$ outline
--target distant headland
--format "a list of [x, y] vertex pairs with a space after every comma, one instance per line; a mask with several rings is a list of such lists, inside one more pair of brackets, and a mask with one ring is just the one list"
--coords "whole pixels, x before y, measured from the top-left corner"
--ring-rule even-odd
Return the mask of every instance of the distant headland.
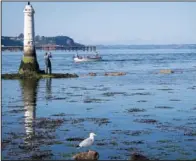
[[[42, 50], [81, 50], [90, 51], [94, 51], [96, 50], [96, 46], [89, 46], [81, 44], [76, 42], [71, 38], [67, 36], [57, 36], [49, 37], [37, 35], [34, 40], [35, 40], [35, 46], [37, 50], [41, 49]], [[15, 37], [7, 36], [2, 36], [1, 38], [2, 46], [2, 51], [6, 50], [15, 51], [19, 50], [23, 50], [24, 36], [22, 33]]]
[[[74, 46], [81, 47], [85, 46], [85, 45], [74, 42], [75, 41], [71, 38], [67, 36], [61, 36], [47, 37], [38, 35], [36, 36], [35, 37], [35, 44], [36, 46], [51, 45], [68, 46]], [[15, 37], [7, 36], [3, 36], [1, 37], [2, 45], [5, 46], [23, 46], [23, 42], [24, 36], [22, 33], [20, 34], [19, 35]]]

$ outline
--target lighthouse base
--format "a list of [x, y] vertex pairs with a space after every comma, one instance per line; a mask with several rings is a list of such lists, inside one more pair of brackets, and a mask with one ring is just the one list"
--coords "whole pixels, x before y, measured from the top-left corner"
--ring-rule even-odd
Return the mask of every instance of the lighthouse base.
[[19, 74], [34, 73], [41, 73], [40, 68], [39, 70], [39, 65], [37, 61], [36, 57], [28, 56], [23, 56], [22, 61], [21, 59], [21, 63], [19, 69]]

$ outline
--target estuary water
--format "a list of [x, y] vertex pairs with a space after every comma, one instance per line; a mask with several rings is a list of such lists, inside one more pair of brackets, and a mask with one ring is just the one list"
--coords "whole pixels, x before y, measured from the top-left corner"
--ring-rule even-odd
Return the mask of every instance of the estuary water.
[[[99, 153], [99, 159], [130, 159], [132, 153], [137, 152], [142, 154], [151, 159], [196, 159], [196, 93], [196, 49], [139, 49], [135, 50], [131, 49], [103, 49], [99, 51], [104, 60], [100, 62], [74, 63], [72, 59], [74, 52], [56, 51], [52, 51], [52, 72], [57, 73], [75, 73], [79, 75], [79, 78], [63, 79], [21, 80], [2, 80], [2, 159], [72, 159], [74, 154], [92, 149]], [[2, 53], [2, 73], [17, 73], [22, 56], [22, 52], [10, 52], [6, 51]], [[88, 148], [77, 149], [77, 145], [84, 139], [88, 137], [90, 132], [96, 133], [94, 145]], [[37, 51], [37, 58], [41, 69], [44, 69], [44, 51]], [[104, 76], [104, 72], [126, 72], [125, 76]], [[175, 73], [167, 74], [163, 74], [159, 71], [163, 69], [171, 69]], [[97, 76], [87, 76], [91, 72], [97, 73]]]

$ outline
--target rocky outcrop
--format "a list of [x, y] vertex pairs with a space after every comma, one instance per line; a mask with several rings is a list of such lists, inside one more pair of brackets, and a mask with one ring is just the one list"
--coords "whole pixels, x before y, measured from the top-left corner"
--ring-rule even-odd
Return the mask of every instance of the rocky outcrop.
[[102, 74], [98, 74], [93, 72], [90, 72], [87, 74], [80, 75], [83, 77], [88, 76], [98, 76], [96, 75], [103, 76], [101, 75], [108, 76], [122, 76], [127, 74], [124, 72], [106, 72]]
[[169, 74], [174, 73], [174, 71], [170, 69], [163, 69], [158, 72], [161, 74]]
[[148, 161], [151, 160], [146, 157], [138, 153], [133, 153], [131, 156], [131, 160], [134, 161]]
[[74, 160], [98, 160], [99, 156], [99, 153], [98, 152], [89, 150], [88, 152], [82, 152], [75, 155], [73, 157]]
[[107, 72], [103, 75], [108, 76], [119, 76], [126, 75], [126, 73], [124, 72]]
[[91, 72], [87, 74], [90, 76], [96, 76], [98, 74]]
[[67, 73], [61, 74], [61, 73], [45, 74], [30, 73], [22, 74], [14, 73], [12, 74], [4, 74], [0, 75], [2, 76], [2, 79], [20, 79], [33, 78], [31, 79], [35, 78], [37, 79], [52, 78], [76, 78], [79, 76], [76, 74], [71, 74]]

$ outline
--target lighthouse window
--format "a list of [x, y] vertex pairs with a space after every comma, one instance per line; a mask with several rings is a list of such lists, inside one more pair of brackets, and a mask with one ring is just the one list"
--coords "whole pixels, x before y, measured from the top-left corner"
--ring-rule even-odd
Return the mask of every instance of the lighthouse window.
[[28, 41], [28, 44], [30, 44], [30, 41]]

